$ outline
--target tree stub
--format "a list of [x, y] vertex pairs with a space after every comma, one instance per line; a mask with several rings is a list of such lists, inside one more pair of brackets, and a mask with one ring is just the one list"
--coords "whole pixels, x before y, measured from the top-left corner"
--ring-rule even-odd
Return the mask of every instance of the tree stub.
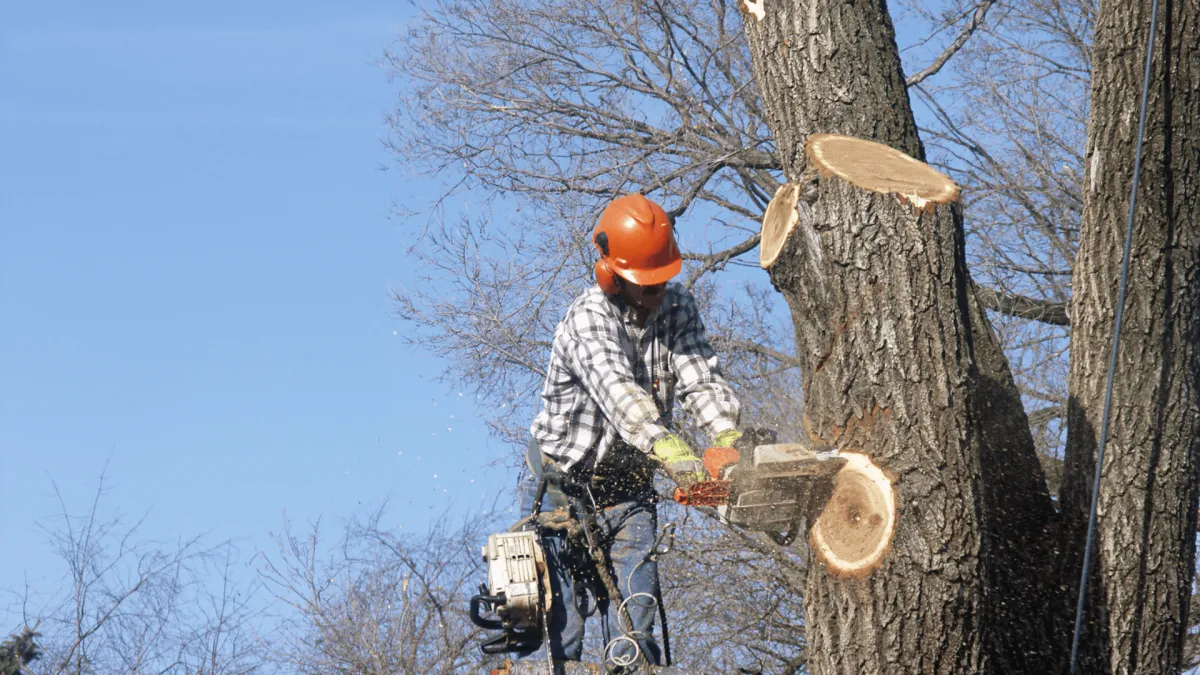
[[891, 194], [920, 211], [932, 211], [937, 205], [957, 202], [960, 196], [960, 187], [947, 176], [924, 163], [886, 145], [854, 137], [830, 134], [813, 134], [806, 140], [805, 149], [809, 164], [822, 176], [836, 176], [860, 188], [882, 194]]
[[800, 184], [788, 182], [778, 188], [767, 208], [763, 218], [760, 245], [760, 266], [764, 269], [771, 267], [778, 258], [789, 236], [799, 219], [798, 205], [800, 193]]
[[830, 574], [837, 577], [862, 577], [878, 567], [890, 551], [896, 529], [897, 503], [892, 481], [885, 471], [873, 463], [867, 455], [859, 453], [842, 453], [848, 461], [836, 477], [831, 495], [810, 530], [810, 548], [825, 565]]

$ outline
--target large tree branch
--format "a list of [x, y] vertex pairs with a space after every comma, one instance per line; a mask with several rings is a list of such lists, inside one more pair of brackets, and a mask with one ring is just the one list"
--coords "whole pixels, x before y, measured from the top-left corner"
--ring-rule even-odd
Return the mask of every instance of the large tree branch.
[[1064, 302], [1052, 302], [1011, 293], [1006, 293], [976, 284], [973, 284], [977, 297], [984, 307], [1014, 317], [1036, 320], [1052, 325], [1069, 326], [1070, 322], [1068, 305]]
[[1060, 405], [1051, 405], [1036, 410], [1028, 414], [1029, 425], [1034, 426], [1047, 423], [1055, 419], [1062, 419], [1065, 413], [1064, 407]]

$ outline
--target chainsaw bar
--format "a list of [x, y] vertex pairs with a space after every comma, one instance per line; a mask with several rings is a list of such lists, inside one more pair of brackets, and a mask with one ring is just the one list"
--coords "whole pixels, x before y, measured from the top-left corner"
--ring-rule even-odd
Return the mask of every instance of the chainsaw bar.
[[715, 507], [722, 521], [754, 530], [787, 535], [782, 538], [790, 541], [797, 531], [798, 522], [805, 517], [807, 510], [827, 492], [830, 481], [847, 462], [836, 450], [813, 451], [803, 444], [789, 443], [771, 443], [756, 446], [743, 452], [728, 448], [711, 448], [704, 454], [704, 465], [713, 479], [675, 491], [674, 500], [686, 506]]
[[685, 506], [702, 507], [716, 507], [726, 505], [729, 500], [732, 484], [731, 480], [710, 480], [705, 482], [694, 484], [686, 490], [682, 488], [676, 488], [673, 498], [677, 502]]

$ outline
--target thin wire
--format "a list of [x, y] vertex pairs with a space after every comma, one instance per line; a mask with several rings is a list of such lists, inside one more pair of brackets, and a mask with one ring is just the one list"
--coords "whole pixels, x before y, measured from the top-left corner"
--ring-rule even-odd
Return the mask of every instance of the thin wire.
[[1132, 184], [1117, 301], [1112, 345], [1108, 367], [1104, 405], [1096, 463], [1084, 557], [1079, 590], [1069, 670], [1069, 675], [1075, 675], [1084, 613], [1092, 550], [1094, 544], [1103, 461], [1107, 443], [1111, 412], [1112, 396], [1129, 271], [1137, 194], [1139, 184], [1150, 78], [1158, 12], [1158, 0], [1152, 0], [1150, 27], [1146, 52]]
[[[652, 639], [653, 630], [647, 631], [636, 630], [627, 606], [631, 602], [645, 609], [663, 608], [659, 598], [651, 593], [637, 592], [622, 600], [617, 609], [617, 626], [622, 635], [609, 641], [606, 635], [606, 645], [603, 652], [605, 662], [612, 662], [613, 666], [627, 667], [636, 663], [643, 654], [640, 641]], [[627, 577], [626, 586], [632, 592], [632, 579], [638, 569], [647, 562], [656, 562], [659, 557], [670, 552], [674, 544], [675, 522], [665, 527], [656, 539], [650, 553], [632, 567]], [[616, 646], [623, 641], [629, 641], [635, 646], [633, 655], [620, 656], [616, 655]], [[660, 613], [664, 620], [663, 628], [664, 648], [667, 660], [670, 666], [670, 653], [665, 621], [665, 613]], [[662, 543], [669, 538], [669, 542], [664, 549]], [[621, 621], [624, 614], [628, 627]], [[643, 601], [634, 599], [644, 597], [649, 600]]]
[[[620, 602], [617, 608], [617, 626], [621, 635], [608, 641], [604, 649], [604, 657], [605, 663], [611, 661], [614, 666], [627, 667], [637, 662], [643, 656], [639, 640], [650, 639], [651, 634], [634, 629], [632, 618], [626, 605], [632, 599], [643, 595], [650, 599], [648, 604], [635, 601], [635, 604], [647, 608], [654, 608], [658, 603], [658, 599], [650, 593], [638, 592], [631, 595]], [[632, 568], [627, 578], [627, 588], [632, 592], [632, 579], [638, 568], [643, 564], [654, 559], [657, 546], [657, 542], [654, 550]], [[628, 641], [634, 645], [634, 653], [623, 656], [617, 656], [616, 647], [623, 641]], [[624, 613], [628, 624], [628, 628], [621, 622], [622, 613]]]

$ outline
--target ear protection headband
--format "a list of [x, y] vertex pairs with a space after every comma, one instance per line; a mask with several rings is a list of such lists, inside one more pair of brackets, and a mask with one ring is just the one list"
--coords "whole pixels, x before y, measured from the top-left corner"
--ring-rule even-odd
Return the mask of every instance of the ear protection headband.
[[609, 252], [608, 237], [606, 232], [600, 232], [595, 237], [594, 242], [601, 254], [601, 258], [596, 262], [594, 268], [597, 284], [605, 295], [615, 295], [621, 292], [621, 278], [612, 271], [607, 262]]

